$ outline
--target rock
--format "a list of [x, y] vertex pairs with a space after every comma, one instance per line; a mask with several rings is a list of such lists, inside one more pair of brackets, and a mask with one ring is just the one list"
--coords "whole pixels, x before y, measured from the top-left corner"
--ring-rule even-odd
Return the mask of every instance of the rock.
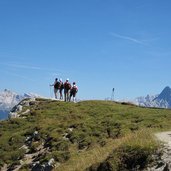
[[63, 139], [67, 141], [70, 139], [66, 136], [70, 135], [68, 133], [64, 133], [63, 135]]
[[31, 106], [36, 104], [36, 101], [30, 101], [29, 104]]
[[29, 150], [28, 146], [24, 145], [18, 149], [24, 149], [27, 154], [29, 152]]
[[19, 117], [18, 113], [14, 112], [10, 112], [8, 115], [9, 120], [10, 119]]
[[36, 131], [33, 133], [33, 137], [35, 141], [39, 141], [40, 139], [40, 135], [38, 131]]
[[48, 163], [49, 166], [54, 166], [55, 162], [54, 158], [51, 158]]
[[35, 163], [31, 170], [32, 171], [52, 171], [53, 170], [53, 166], [51, 166], [47, 164], [41, 165], [40, 163], [36, 163], [36, 165]]
[[27, 109], [26, 111], [21, 114], [24, 115], [25, 115], [30, 113], [30, 109]]
[[163, 167], [165, 164], [163, 161], [161, 161], [157, 163], [157, 165], [156, 169]]
[[[14, 118], [20, 117], [20, 113], [22, 115], [26, 115], [30, 113], [30, 109], [25, 110], [27, 111], [22, 112], [24, 106], [25, 107], [29, 107], [31, 105], [35, 105], [36, 103], [36, 99], [34, 98], [30, 98], [32, 99], [25, 99], [21, 101], [18, 105], [14, 106], [8, 115], [8, 117], [9, 119]], [[23, 118], [25, 118], [24, 116]]]
[[19, 104], [19, 105], [14, 106], [11, 110], [11, 112], [21, 112], [23, 107], [23, 106]]
[[167, 162], [163, 170], [164, 171], [170, 171], [170, 168], [168, 163]]
[[29, 99], [25, 99], [19, 103], [20, 105], [28, 107], [29, 105], [30, 107], [30, 102], [35, 102], [37, 100], [35, 98], [31, 98]]
[[73, 127], [69, 127], [71, 128], [68, 128], [68, 131], [72, 132], [74, 128]]
[[23, 106], [19, 105], [17, 107], [17, 112], [21, 112], [23, 108]]
[[44, 170], [44, 167], [39, 164], [40, 163], [35, 163], [32, 168], [31, 171], [39, 171]]

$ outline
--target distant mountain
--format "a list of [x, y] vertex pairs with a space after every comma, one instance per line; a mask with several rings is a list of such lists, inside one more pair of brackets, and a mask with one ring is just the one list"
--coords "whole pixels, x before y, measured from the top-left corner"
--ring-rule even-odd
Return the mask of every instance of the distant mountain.
[[6, 119], [8, 116], [9, 111], [0, 110], [0, 120]]
[[134, 103], [141, 106], [150, 107], [168, 108], [171, 108], [171, 88], [168, 86], [164, 88], [160, 94], [154, 95], [148, 95], [145, 97], [141, 96], [143, 97], [139, 97], [134, 100]]
[[166, 103], [168, 108], [171, 108], [171, 88], [167, 86], [168, 87], [165, 87], [161, 93], [160, 92], [159, 96], [158, 96], [153, 100], [156, 101]]
[[159, 107], [157, 106], [156, 105], [154, 101], [153, 100], [159, 95], [149, 95], [149, 94], [146, 96], [141, 96], [136, 98], [133, 102], [134, 103], [137, 105], [141, 106], [152, 107]]
[[40, 97], [39, 95], [31, 93], [26, 94], [26, 92], [24, 95], [20, 95], [16, 93], [6, 89], [4, 91], [0, 92], [0, 119], [4, 119], [7, 118], [9, 111], [17, 104], [22, 100], [26, 98], [31, 98]]

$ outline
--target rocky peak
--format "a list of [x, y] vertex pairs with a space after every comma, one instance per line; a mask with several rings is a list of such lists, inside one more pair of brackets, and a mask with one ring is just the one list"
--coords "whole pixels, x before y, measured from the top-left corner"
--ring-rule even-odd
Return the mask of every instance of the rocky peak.
[[168, 86], [166, 86], [162, 91], [160, 94], [156, 95], [148, 95], [145, 97], [139, 97], [135, 99], [135, 104], [142, 106], [148, 107], [152, 107], [167, 108], [171, 108], [171, 88]]
[[155, 100], [157, 99], [160, 100], [164, 100], [168, 102], [171, 102], [171, 88], [168, 86], [163, 89], [163, 90]]

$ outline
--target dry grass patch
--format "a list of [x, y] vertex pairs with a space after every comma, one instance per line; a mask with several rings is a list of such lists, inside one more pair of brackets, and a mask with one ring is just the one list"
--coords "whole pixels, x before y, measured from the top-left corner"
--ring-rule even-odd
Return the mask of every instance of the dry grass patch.
[[[121, 160], [120, 156], [122, 152], [127, 152], [123, 149], [127, 149], [129, 146], [130, 151], [132, 149], [136, 150], [134, 152], [138, 151], [139, 149], [144, 150], [146, 150], [147, 154], [146, 152], [147, 158], [148, 158], [151, 153], [155, 152], [159, 144], [156, 142], [150, 130], [143, 130], [133, 133], [131, 133], [122, 138], [116, 139], [108, 139], [105, 146], [103, 147], [102, 147], [98, 145], [95, 146], [91, 149], [85, 151], [77, 152], [73, 153], [70, 160], [65, 163], [65, 165], [61, 164], [56, 170], [61, 171], [65, 170], [66, 171], [78, 171], [85, 170], [91, 167], [92, 165], [96, 164], [101, 165], [99, 164], [107, 161], [109, 156], [111, 157], [112, 156], [113, 161], [110, 161], [112, 166], [114, 170], [121, 166], [117, 165], [120, 164]], [[115, 152], [115, 154], [112, 152], [117, 151], [117, 155]], [[124, 150], [122, 151], [118, 150], [118, 149], [122, 149]], [[128, 152], [128, 156], [131, 155]], [[116, 164], [115, 160], [116, 161], [118, 162]]]

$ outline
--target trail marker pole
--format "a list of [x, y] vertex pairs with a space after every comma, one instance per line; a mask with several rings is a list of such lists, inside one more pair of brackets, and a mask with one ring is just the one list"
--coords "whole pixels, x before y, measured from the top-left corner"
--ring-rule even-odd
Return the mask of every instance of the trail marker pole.
[[49, 84], [50, 88], [50, 98], [52, 98], [52, 90], [50, 85]]
[[114, 93], [115, 89], [113, 87], [111, 97], [111, 101], [114, 101]]

